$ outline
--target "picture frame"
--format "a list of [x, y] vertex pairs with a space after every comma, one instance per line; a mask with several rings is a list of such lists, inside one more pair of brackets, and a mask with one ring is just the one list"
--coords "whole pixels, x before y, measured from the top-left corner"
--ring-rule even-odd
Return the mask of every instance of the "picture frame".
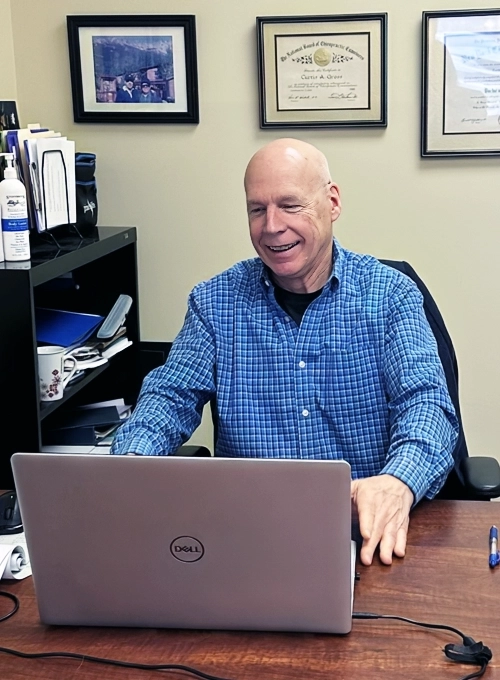
[[67, 24], [74, 121], [78, 123], [152, 123], [197, 124], [199, 120], [195, 15], [68, 15]]
[[422, 82], [421, 157], [444, 157], [495, 156], [500, 155], [500, 72], [497, 67], [500, 54], [500, 9], [478, 10], [424, 11], [422, 17]]
[[257, 33], [260, 128], [387, 127], [387, 13], [346, 15], [257, 17]]

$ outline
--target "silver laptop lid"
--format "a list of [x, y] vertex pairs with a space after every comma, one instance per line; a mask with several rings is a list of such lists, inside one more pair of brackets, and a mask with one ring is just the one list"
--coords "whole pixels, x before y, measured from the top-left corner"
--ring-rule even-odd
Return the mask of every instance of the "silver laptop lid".
[[352, 600], [350, 466], [344, 461], [113, 456], [16, 453], [11, 460], [30, 555], [41, 621], [51, 624], [237, 629], [348, 633], [351, 628]]

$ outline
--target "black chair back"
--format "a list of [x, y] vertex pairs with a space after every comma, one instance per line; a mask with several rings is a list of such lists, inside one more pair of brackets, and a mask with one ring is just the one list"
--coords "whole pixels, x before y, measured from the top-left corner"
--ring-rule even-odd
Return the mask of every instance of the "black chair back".
[[446, 327], [442, 316], [429, 290], [413, 268], [406, 261], [379, 260], [384, 264], [400, 271], [413, 280], [423, 296], [425, 314], [433, 332], [437, 343], [439, 355], [442, 363], [450, 396], [454, 406], [460, 426], [459, 435], [453, 454], [455, 465], [438, 497], [458, 500], [470, 498], [466, 492], [462, 473], [460, 469], [460, 463], [463, 459], [469, 457], [463, 428], [459, 401], [458, 378], [458, 365], [452, 341]]

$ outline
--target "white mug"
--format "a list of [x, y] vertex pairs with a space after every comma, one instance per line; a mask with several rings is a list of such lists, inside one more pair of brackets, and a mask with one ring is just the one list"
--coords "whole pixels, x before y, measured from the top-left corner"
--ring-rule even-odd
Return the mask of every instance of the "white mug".
[[[61, 346], [43, 346], [37, 348], [38, 361], [40, 400], [44, 402], [48, 402], [58, 400], [63, 398], [64, 388], [73, 376], [77, 368], [77, 360], [71, 355], [65, 355], [65, 348]], [[69, 372], [65, 375], [65, 366], [67, 362], [71, 362], [72, 366]]]

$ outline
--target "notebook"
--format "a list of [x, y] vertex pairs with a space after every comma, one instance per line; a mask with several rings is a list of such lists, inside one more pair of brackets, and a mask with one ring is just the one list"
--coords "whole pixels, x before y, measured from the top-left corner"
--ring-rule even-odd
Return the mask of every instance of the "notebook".
[[40, 618], [45, 624], [347, 633], [351, 630], [354, 578], [355, 547], [351, 540], [350, 465], [344, 461], [120, 456], [56, 453], [15, 453], [11, 461], [29, 551]]

